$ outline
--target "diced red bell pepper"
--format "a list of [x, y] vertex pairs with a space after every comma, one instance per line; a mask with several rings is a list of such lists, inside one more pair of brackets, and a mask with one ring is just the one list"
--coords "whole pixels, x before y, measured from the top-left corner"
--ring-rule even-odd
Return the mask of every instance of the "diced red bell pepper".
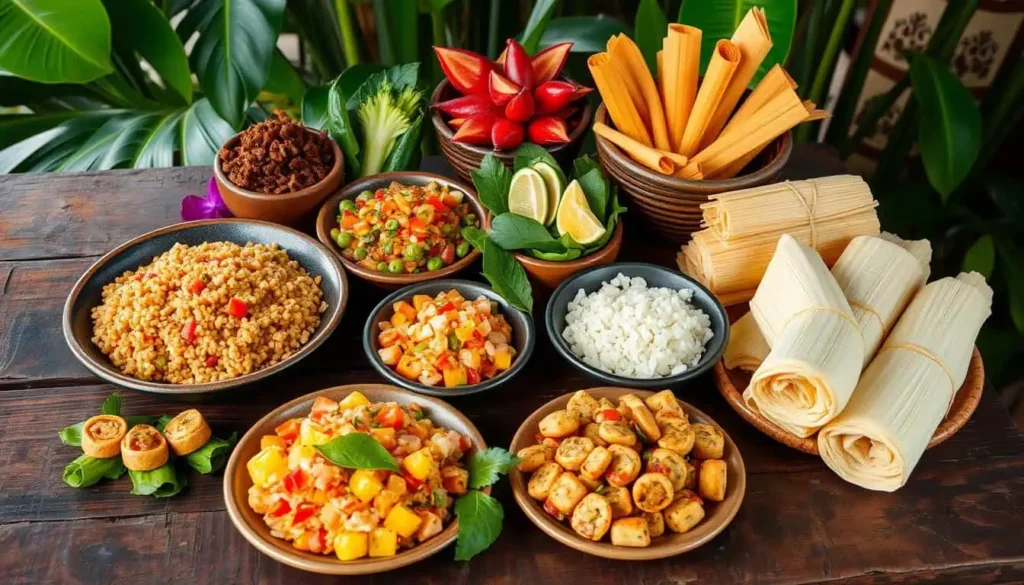
[[468, 451], [472, 446], [472, 442], [469, 438], [464, 435], [460, 434], [459, 439], [459, 447], [462, 452]]
[[321, 553], [327, 551], [328, 537], [328, 530], [321, 528], [317, 534], [314, 538], [318, 547], [318, 548], [312, 552], [316, 552]]
[[248, 308], [246, 303], [236, 297], [232, 297], [229, 301], [227, 311], [230, 316], [240, 319], [245, 317], [248, 313]]
[[445, 313], [454, 309], [454, 307], [455, 307], [453, 302], [448, 302], [438, 308], [438, 313]]
[[426, 198], [426, 202], [437, 210], [443, 212], [448, 210], [448, 207], [437, 197], [433, 196], [429, 196]]
[[271, 507], [268, 512], [271, 517], [280, 517], [286, 515], [291, 511], [291, 507], [287, 500], [283, 499], [278, 499]]
[[295, 493], [302, 490], [306, 485], [308, 478], [307, 474], [300, 468], [298, 468], [288, 474], [283, 479], [283, 485], [285, 490], [289, 493]]
[[476, 384], [480, 382], [481, 378], [479, 371], [473, 368], [467, 367], [466, 369], [467, 379], [467, 383], [471, 385]]
[[455, 259], [455, 248], [450, 243], [442, 250], [441, 254], [441, 258], [443, 262], [447, 265], [453, 263]]
[[414, 492], [420, 490], [424, 484], [424, 482], [417, 479], [403, 470], [402, 475], [403, 479], [406, 481], [407, 487], [410, 492]]
[[427, 234], [427, 225], [424, 220], [417, 216], [413, 216], [409, 221], [409, 226], [411, 233], [418, 236], [422, 236]]
[[379, 201], [383, 201], [385, 198], [385, 192], [383, 189], [379, 189], [375, 192], [374, 196], [375, 200]]
[[620, 413], [614, 409], [606, 409], [601, 411], [602, 416], [603, 415], [605, 420], [612, 421], [620, 421], [621, 417]]
[[192, 343], [196, 338], [196, 334], [197, 324], [194, 319], [190, 319], [184, 326], [181, 333], [181, 337], [188, 343]]
[[400, 408], [396, 406], [390, 406], [381, 410], [375, 417], [375, 421], [382, 427], [390, 427], [398, 430], [404, 427], [404, 414]]
[[310, 503], [301, 503], [297, 508], [293, 520], [293, 525], [300, 524], [314, 515], [317, 510], [317, 506]]
[[295, 440], [298, 436], [300, 428], [300, 422], [296, 419], [289, 419], [289, 420], [279, 425], [275, 429], [275, 434], [290, 442]]
[[218, 356], [214, 355], [207, 356], [205, 363], [206, 367], [214, 367], [218, 364], [219, 360]]
[[353, 213], [349, 211], [345, 211], [342, 216], [340, 224], [342, 228], [347, 229], [351, 229], [359, 221], [358, 216]]
[[196, 277], [189, 286], [188, 291], [194, 294], [199, 294], [206, 286], [205, 282], [200, 278]]

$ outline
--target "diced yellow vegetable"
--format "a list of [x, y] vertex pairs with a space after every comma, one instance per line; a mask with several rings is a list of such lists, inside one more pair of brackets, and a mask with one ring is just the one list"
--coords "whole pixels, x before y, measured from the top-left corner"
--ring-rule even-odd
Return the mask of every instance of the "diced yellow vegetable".
[[341, 409], [349, 409], [370, 404], [370, 400], [364, 395], [358, 391], [354, 391], [344, 398], [339, 404]]
[[309, 540], [313, 533], [307, 531], [302, 533], [294, 540], [293, 545], [296, 549], [304, 551], [309, 551]]
[[314, 446], [308, 445], [295, 444], [290, 449], [288, 455], [288, 466], [291, 468], [297, 468], [304, 462], [311, 461], [317, 452]]
[[325, 491], [320, 489], [315, 489], [313, 496], [313, 503], [319, 506], [325, 505], [327, 499], [327, 495]]
[[423, 369], [421, 364], [417, 361], [415, 357], [407, 354], [402, 357], [399, 362], [397, 368], [397, 372], [404, 377], [411, 380], [417, 380], [421, 374]]
[[360, 559], [368, 554], [368, 534], [363, 532], [340, 532], [335, 539], [335, 550], [339, 559], [344, 561]]
[[403, 354], [401, 347], [397, 345], [393, 345], [389, 347], [384, 347], [378, 350], [378, 355], [383, 363], [390, 366], [394, 366], [398, 364]]
[[407, 320], [414, 320], [417, 316], [417, 310], [406, 301], [402, 300], [393, 304], [393, 309], [396, 314], [403, 314]]
[[456, 303], [464, 301], [464, 297], [456, 289], [452, 289], [447, 292], [447, 297], [450, 302]]
[[286, 441], [281, 437], [274, 435], [268, 435], [261, 437], [261, 443], [260, 441], [261, 450], [276, 446], [282, 448], [282, 449], [286, 448]]
[[384, 523], [386, 528], [393, 530], [399, 535], [403, 537], [408, 537], [414, 534], [422, 522], [422, 518], [405, 506], [400, 504], [394, 507], [387, 516]]
[[429, 476], [434, 466], [434, 462], [429, 448], [423, 448], [407, 456], [403, 460], [403, 466], [409, 474], [418, 480], [423, 481]]
[[268, 487], [282, 478], [289, 472], [287, 460], [282, 449], [276, 447], [272, 447], [261, 451], [247, 462], [247, 468], [254, 484], [263, 487]]
[[467, 381], [466, 369], [460, 365], [453, 368], [445, 368], [442, 370], [444, 379], [445, 386], [450, 388], [465, 385]]
[[421, 310], [426, 304], [432, 303], [432, 298], [427, 295], [414, 295], [412, 300], [414, 308], [417, 312]]
[[373, 506], [379, 512], [381, 517], [386, 517], [393, 507], [400, 502], [402, 496], [392, 491], [386, 489], [383, 490], [374, 497]]
[[370, 435], [386, 449], [391, 450], [396, 444], [396, 433], [395, 428], [387, 427], [370, 428]]
[[458, 326], [455, 330], [455, 334], [458, 340], [463, 343], [471, 339], [476, 328], [475, 323], [468, 321]]
[[509, 369], [511, 362], [511, 352], [507, 351], [503, 351], [499, 352], [496, 352], [494, 356], [494, 364], [496, 369], [501, 371]]
[[383, 488], [383, 484], [374, 471], [367, 469], [359, 469], [354, 472], [350, 478], [349, 487], [353, 495], [365, 503], [371, 501]]
[[390, 322], [394, 327], [398, 327], [403, 325], [409, 322], [409, 319], [402, 313], [395, 312], [391, 317]]
[[398, 538], [398, 534], [393, 530], [386, 528], [374, 528], [370, 534], [369, 539], [369, 557], [386, 557], [393, 556], [397, 553]]
[[299, 442], [302, 445], [307, 445], [312, 446], [325, 444], [331, 441], [331, 438], [320, 425], [314, 422], [310, 419], [304, 419], [300, 425]]
[[481, 368], [482, 362], [482, 358], [481, 351], [477, 349], [462, 349], [459, 353], [459, 360], [464, 366], [478, 370]]
[[387, 480], [386, 489], [399, 495], [404, 495], [407, 490], [406, 480], [397, 474], [391, 474]]

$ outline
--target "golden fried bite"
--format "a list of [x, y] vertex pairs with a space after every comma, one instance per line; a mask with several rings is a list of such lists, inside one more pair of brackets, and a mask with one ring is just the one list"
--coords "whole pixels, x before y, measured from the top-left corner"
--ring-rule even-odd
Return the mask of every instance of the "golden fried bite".
[[684, 490], [675, 501], [662, 512], [667, 527], [671, 530], [678, 533], [685, 533], [698, 524], [705, 516], [702, 499], [692, 492]]
[[636, 434], [623, 422], [606, 420], [600, 424], [599, 431], [599, 436], [605, 441], [610, 444], [632, 447], [636, 446], [638, 441]]
[[634, 395], [630, 394], [626, 394], [620, 398], [620, 402], [629, 409], [629, 417], [643, 435], [648, 442], [652, 442], [656, 441], [660, 438], [662, 433], [658, 426], [654, 415], [642, 400]]
[[598, 400], [598, 407], [594, 417], [594, 422], [601, 423], [607, 420], [616, 421], [621, 419], [621, 412], [617, 406], [608, 399], [603, 397]]
[[665, 531], [665, 526], [663, 514], [660, 512], [645, 512], [640, 515], [647, 521], [648, 527], [651, 538], [661, 536]]
[[599, 431], [600, 425], [594, 422], [590, 422], [585, 425], [581, 436], [588, 438], [593, 442], [595, 446], [599, 446], [604, 447], [608, 445], [607, 441], [601, 438]]
[[590, 492], [594, 492], [601, 488], [602, 485], [604, 485], [603, 478], [594, 479], [590, 479], [580, 475], [578, 477], [580, 482], [584, 484]]
[[634, 547], [645, 547], [650, 545], [651, 538], [647, 522], [643, 517], [629, 517], [615, 520], [612, 524], [610, 532], [612, 544], [617, 546]]
[[552, 462], [548, 462], [540, 466], [532, 475], [528, 483], [528, 492], [531, 497], [537, 500], [545, 500], [549, 494], [556, 481], [563, 471], [559, 464]]
[[724, 436], [721, 430], [711, 425], [699, 423], [692, 425], [695, 436], [692, 455], [698, 459], [721, 459], [724, 453]]
[[178, 414], [165, 425], [163, 433], [173, 452], [179, 456], [185, 456], [199, 449], [211, 439], [212, 432], [203, 415], [197, 409], [189, 409]]
[[137, 471], [149, 471], [165, 465], [169, 458], [169, 449], [165, 437], [154, 427], [142, 424], [135, 426], [128, 430], [121, 442], [120, 449], [124, 465], [130, 470]]
[[655, 414], [655, 418], [660, 430], [664, 433], [669, 428], [682, 427], [686, 427], [690, 424], [687, 417], [683, 414], [667, 409], [663, 409]]
[[674, 413], [685, 419], [686, 417], [685, 413], [671, 390], [663, 390], [649, 397], [645, 401], [646, 405], [655, 413], [659, 413], [664, 411]]
[[554, 449], [547, 445], [540, 444], [530, 446], [520, 450], [517, 454], [520, 461], [516, 468], [520, 471], [528, 473], [535, 471], [544, 464], [552, 460], [554, 453]]
[[699, 478], [699, 492], [702, 497], [708, 500], [719, 502], [724, 501], [727, 484], [727, 467], [725, 461], [717, 459], [710, 459], [702, 462], [700, 467]]
[[599, 408], [599, 402], [584, 390], [580, 390], [573, 394], [568, 401], [566, 408], [571, 411], [577, 411], [581, 422], [592, 422]]
[[698, 483], [698, 474], [696, 468], [689, 460], [685, 462], [687, 473], [684, 488], [688, 490], [696, 490]]
[[585, 496], [579, 503], [573, 511], [570, 522], [573, 529], [582, 537], [592, 541], [599, 541], [607, 532], [612, 524], [613, 514], [611, 506], [605, 497], [594, 492]]
[[666, 426], [664, 433], [657, 442], [659, 447], [671, 450], [682, 455], [686, 455], [690, 453], [694, 446], [695, 442], [695, 431], [692, 425], [684, 425], [682, 426]]
[[579, 429], [579, 415], [576, 411], [559, 410], [548, 414], [539, 423], [539, 431], [544, 437], [561, 438], [573, 434]]
[[667, 476], [676, 491], [684, 489], [688, 475], [687, 463], [684, 457], [677, 452], [659, 447], [644, 453], [644, 458], [646, 462], [645, 470], [649, 473], [661, 473]]
[[580, 476], [591, 481], [599, 481], [612, 462], [612, 456], [608, 449], [604, 447], [598, 446], [591, 451], [579, 469]]
[[572, 471], [578, 471], [589, 454], [595, 448], [593, 442], [589, 439], [585, 437], [568, 437], [562, 441], [555, 453], [554, 458], [564, 469]]
[[633, 513], [634, 508], [631, 493], [626, 487], [607, 486], [599, 492], [608, 502], [612, 510], [613, 518], [618, 518], [628, 516]]
[[576, 475], [571, 472], [566, 471], [559, 476], [551, 489], [545, 502], [545, 509], [552, 507], [562, 514], [567, 515], [571, 514], [576, 506], [584, 497], [588, 493], [588, 489], [580, 481]]
[[611, 445], [607, 448], [612, 458], [608, 467], [605, 472], [605, 478], [611, 486], [622, 487], [627, 486], [639, 476], [642, 466], [640, 456], [634, 449], [620, 445]]
[[90, 418], [84, 423], [81, 433], [81, 446], [86, 456], [97, 458], [113, 458], [121, 453], [121, 442], [128, 430], [126, 421], [121, 416], [101, 414]]
[[647, 473], [637, 478], [632, 487], [632, 494], [636, 507], [645, 512], [658, 512], [669, 506], [672, 502], [674, 491], [672, 484], [667, 476], [659, 473]]

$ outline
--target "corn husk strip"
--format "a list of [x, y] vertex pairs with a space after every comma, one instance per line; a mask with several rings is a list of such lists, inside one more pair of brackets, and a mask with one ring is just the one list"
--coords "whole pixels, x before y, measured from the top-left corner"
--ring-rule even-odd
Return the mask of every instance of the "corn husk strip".
[[663, 174], [670, 175], [675, 172], [676, 166], [672, 159], [657, 149], [645, 145], [601, 123], [596, 123], [593, 128], [595, 133], [608, 140], [621, 149], [634, 160], [648, 168]]
[[767, 356], [770, 351], [770, 347], [765, 341], [751, 313], [748, 313], [731, 325], [727, 348], [723, 354], [723, 361], [726, 368], [731, 369], [741, 369], [754, 372]]
[[722, 39], [716, 44], [715, 51], [709, 63], [694, 102], [693, 108], [688, 119], [681, 139], [676, 145], [676, 151], [689, 157], [696, 154], [710, 122], [740, 62], [740, 50], [730, 41]]
[[658, 74], [662, 85], [662, 100], [665, 107], [669, 138], [674, 149], [680, 143], [695, 101], [699, 73], [700, 49], [702, 34], [701, 30], [690, 26], [670, 23], [667, 37], [663, 40], [663, 72]]
[[598, 53], [591, 56], [588, 60], [588, 66], [602, 99], [615, 126], [618, 130], [633, 139], [647, 146], [651, 146], [651, 139], [640, 113], [623, 80], [619, 66], [608, 53]]
[[634, 85], [639, 89], [647, 114], [645, 118], [653, 139], [653, 144], [657, 149], [665, 151], [671, 150], [663, 107], [657, 86], [637, 45], [627, 36], [620, 34], [609, 39], [607, 46], [608, 52], [625, 64], [625, 68]]

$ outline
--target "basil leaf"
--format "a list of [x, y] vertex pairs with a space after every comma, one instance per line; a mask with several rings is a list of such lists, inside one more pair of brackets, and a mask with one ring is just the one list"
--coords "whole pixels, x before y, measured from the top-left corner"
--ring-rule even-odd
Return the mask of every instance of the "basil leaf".
[[397, 472], [401, 471], [391, 454], [379, 443], [368, 434], [356, 432], [338, 437], [326, 444], [316, 446], [317, 450], [332, 462], [341, 467], [353, 469], [382, 469]]
[[173, 462], [169, 462], [151, 471], [138, 471], [130, 470], [129, 475], [133, 486], [131, 491], [132, 495], [151, 495], [158, 498], [169, 497], [176, 495], [181, 492], [188, 483], [186, 474], [178, 472]]
[[566, 248], [558, 240], [554, 239], [545, 227], [536, 220], [510, 213], [505, 213], [493, 218], [489, 234], [494, 243], [506, 250], [517, 250], [534, 249], [544, 252], [563, 252]]
[[328, 96], [328, 128], [331, 135], [338, 143], [345, 157], [346, 174], [353, 177], [361, 177], [360, 147], [355, 128], [350, 118], [346, 103], [347, 99], [339, 83], [341, 76], [332, 82]]
[[116, 392], [109, 395], [103, 402], [101, 408], [102, 414], [109, 415], [120, 416], [122, 403], [120, 394]]
[[600, 164], [588, 155], [583, 155], [574, 160], [574, 175], [577, 179], [585, 175], [592, 170], [596, 169], [600, 170]]
[[461, 233], [464, 239], [465, 239], [479, 251], [483, 252], [484, 245], [488, 237], [487, 233], [478, 227], [472, 226], [467, 226], [462, 229]]
[[392, 150], [384, 164], [381, 172], [405, 171], [418, 169], [421, 150], [421, 143], [420, 138], [422, 130], [423, 114], [418, 114], [409, 127], [395, 142]]
[[617, 226], [618, 216], [622, 213], [626, 212], [628, 208], [622, 207], [619, 203], [617, 188], [612, 188], [611, 206], [606, 224], [606, 230], [603, 236], [584, 250], [584, 254], [588, 254], [598, 250], [604, 246], [609, 241]]
[[[58, 435], [62, 443], [67, 446], [73, 446], [77, 447], [81, 446], [82, 433], [86, 420], [73, 425], [60, 429]], [[137, 415], [135, 416], [128, 416], [124, 417], [129, 429], [139, 424], [153, 424], [156, 420], [153, 416]]]
[[507, 169], [502, 162], [489, 152], [483, 159], [479, 168], [471, 173], [473, 183], [482, 204], [495, 216], [508, 212], [507, 199], [513, 173]]
[[233, 433], [226, 441], [217, 437], [213, 437], [204, 445], [199, 449], [191, 453], [186, 456], [186, 463], [201, 474], [208, 474], [220, 469], [226, 462], [231, 450], [237, 442], [237, 433]]
[[459, 523], [455, 559], [459, 561], [467, 561], [488, 548], [496, 541], [501, 532], [504, 514], [503, 509], [499, 501], [479, 491], [473, 490], [458, 499], [455, 505], [455, 513]]
[[79, 488], [88, 487], [97, 483], [103, 479], [116, 479], [122, 476], [127, 470], [120, 457], [115, 457], [100, 459], [88, 456], [83, 454], [68, 464], [63, 471], [63, 480], [72, 487]]
[[600, 169], [592, 169], [577, 179], [586, 197], [591, 210], [600, 221], [606, 218], [606, 213], [610, 188], [608, 183], [604, 178]]
[[501, 248], [489, 238], [484, 241], [483, 252], [483, 275], [490, 283], [493, 289], [513, 306], [528, 313], [533, 311], [532, 289], [526, 273], [522, 266], [517, 262], [511, 254]]
[[519, 463], [520, 459], [505, 449], [492, 447], [472, 455], [466, 467], [469, 473], [469, 487], [475, 489], [482, 488], [494, 484], [499, 478], [501, 474], [505, 474]]
[[583, 254], [583, 250], [576, 248], [572, 248], [561, 252], [546, 253], [535, 250], [530, 250], [529, 254], [535, 258], [542, 260], [556, 262], [561, 262], [574, 260], [581, 257]]

